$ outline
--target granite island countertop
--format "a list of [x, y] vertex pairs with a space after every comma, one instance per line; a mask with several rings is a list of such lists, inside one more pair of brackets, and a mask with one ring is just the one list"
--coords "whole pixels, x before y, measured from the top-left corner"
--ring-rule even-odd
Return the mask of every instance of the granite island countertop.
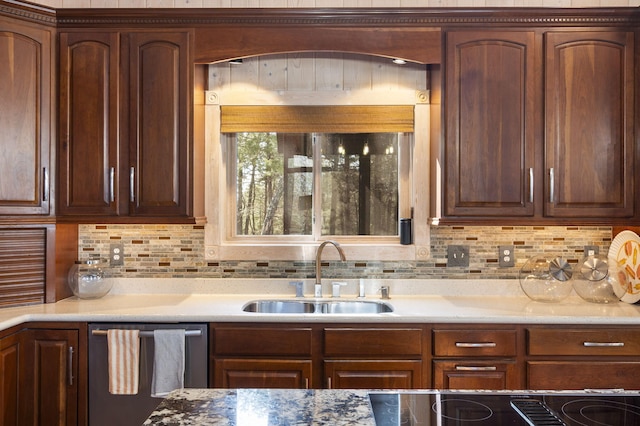
[[252, 425], [273, 426], [289, 425], [322, 426], [340, 426], [344, 425], [375, 426], [375, 422], [368, 397], [368, 391], [346, 390], [306, 390], [284, 389], [184, 389], [174, 391], [167, 396], [145, 422], [144, 425], [203, 426], [211, 425], [230, 426]]
[[[263, 299], [294, 299], [293, 290], [287, 280], [159, 279], [126, 279], [118, 281], [110, 293], [102, 298], [87, 300], [72, 297], [53, 303], [0, 309], [0, 331], [30, 321], [83, 322], [255, 322], [382, 323], [476, 323], [531, 324], [640, 325], [640, 305], [624, 303], [599, 304], [586, 302], [574, 294], [559, 303], [546, 303], [531, 301], [521, 290], [517, 280], [372, 280], [368, 284], [366, 300], [381, 300], [376, 290], [383, 284], [391, 287], [391, 299], [386, 301], [393, 306], [393, 312], [376, 314], [332, 314], [316, 313], [294, 314], [264, 314], [243, 312], [242, 307], [249, 301]], [[357, 283], [350, 283], [343, 291], [342, 300], [355, 300]], [[313, 282], [309, 282], [305, 294], [309, 294]], [[325, 295], [331, 286], [328, 281], [325, 285]]]

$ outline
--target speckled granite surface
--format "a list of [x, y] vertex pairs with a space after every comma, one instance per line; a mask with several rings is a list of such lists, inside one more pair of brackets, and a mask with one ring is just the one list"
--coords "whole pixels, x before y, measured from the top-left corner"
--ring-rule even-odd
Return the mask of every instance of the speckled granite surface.
[[366, 391], [340, 390], [245, 389], [184, 389], [175, 391], [167, 396], [143, 425], [173, 425], [178, 426], [197, 425], [201, 426], [214, 425], [242, 426], [247, 425], [276, 426], [309, 426], [314, 425], [339, 426], [343, 425], [376, 426]]

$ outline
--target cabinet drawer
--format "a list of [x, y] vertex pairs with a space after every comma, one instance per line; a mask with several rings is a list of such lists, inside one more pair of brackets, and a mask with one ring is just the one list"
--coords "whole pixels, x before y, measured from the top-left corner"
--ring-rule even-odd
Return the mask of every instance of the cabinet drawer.
[[434, 388], [439, 389], [485, 389], [494, 390], [517, 389], [521, 388], [518, 378], [519, 377], [515, 361], [480, 361], [466, 359], [468, 360], [444, 361], [433, 361], [433, 374]]
[[422, 329], [418, 328], [325, 328], [324, 333], [324, 339], [325, 355], [330, 356], [389, 356], [412, 357], [420, 357], [422, 353]]
[[216, 327], [213, 333], [213, 352], [217, 355], [227, 355], [272, 356], [276, 355], [287, 356], [310, 356], [312, 351], [312, 328], [277, 328], [224, 327]]
[[528, 330], [528, 355], [618, 355], [622, 356], [629, 355], [640, 355], [640, 330], [608, 329], [591, 330], [579, 329], [543, 329], [533, 328]]
[[414, 389], [423, 388], [422, 381], [422, 361], [416, 360], [329, 360], [324, 362], [326, 381], [325, 385], [329, 389]]
[[221, 359], [214, 362], [214, 375], [212, 381], [216, 387], [231, 388], [274, 388], [309, 389], [312, 385], [311, 381], [312, 375], [312, 360], [274, 360], [252, 359]]
[[565, 389], [572, 390], [595, 389], [640, 389], [640, 383], [638, 379], [640, 375], [640, 362], [572, 362], [550, 361], [529, 361], [527, 365], [527, 389], [538, 390], [560, 390]]
[[433, 330], [434, 348], [434, 356], [516, 356], [516, 330]]

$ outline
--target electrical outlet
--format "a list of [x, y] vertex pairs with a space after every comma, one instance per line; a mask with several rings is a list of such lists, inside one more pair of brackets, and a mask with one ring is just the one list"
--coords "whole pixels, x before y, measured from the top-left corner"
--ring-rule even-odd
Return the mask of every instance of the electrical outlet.
[[591, 256], [599, 254], [599, 247], [597, 246], [586, 245], [588, 246], [584, 246], [584, 255], [587, 256]]
[[469, 267], [469, 246], [455, 245], [449, 245], [447, 248], [447, 267]]
[[512, 245], [506, 245], [500, 246], [498, 248], [499, 263], [499, 267], [512, 267], [515, 265], [515, 261], [514, 246]]
[[122, 243], [111, 243], [110, 246], [110, 266], [120, 266], [124, 265], [124, 251]]

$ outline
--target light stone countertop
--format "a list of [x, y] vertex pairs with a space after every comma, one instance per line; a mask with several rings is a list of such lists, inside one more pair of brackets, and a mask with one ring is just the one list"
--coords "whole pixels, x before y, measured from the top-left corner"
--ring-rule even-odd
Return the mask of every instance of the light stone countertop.
[[[84, 300], [73, 297], [55, 303], [0, 309], [0, 330], [29, 321], [130, 322], [291, 322], [414, 323], [490, 323], [640, 325], [640, 306], [625, 303], [601, 304], [585, 302], [574, 293], [560, 303], [543, 303], [530, 300], [521, 290], [517, 280], [366, 280], [365, 285], [367, 297], [363, 300], [381, 300], [377, 290], [383, 284], [391, 287], [391, 299], [387, 301], [395, 308], [393, 313], [348, 315], [340, 314], [262, 314], [242, 312], [243, 305], [250, 300], [282, 298], [293, 299], [294, 291], [287, 280], [163, 279], [125, 279], [116, 281], [111, 292], [101, 299]], [[353, 281], [344, 288], [342, 299], [354, 301], [358, 283]], [[305, 279], [305, 293], [311, 301], [313, 282]], [[330, 281], [323, 281], [324, 294], [329, 293]]]

